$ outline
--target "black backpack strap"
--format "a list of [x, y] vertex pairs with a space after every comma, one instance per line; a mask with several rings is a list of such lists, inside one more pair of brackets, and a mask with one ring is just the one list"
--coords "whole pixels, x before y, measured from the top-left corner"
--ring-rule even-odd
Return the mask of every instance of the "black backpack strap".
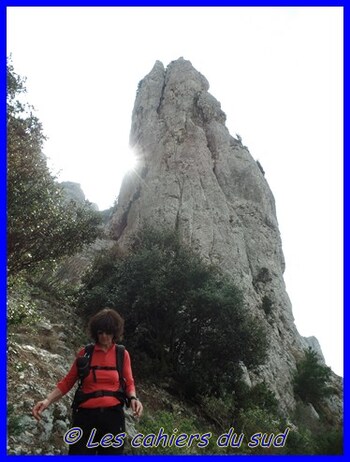
[[[88, 366], [90, 370], [92, 357], [95, 345], [96, 344], [91, 343], [85, 346], [85, 348], [84, 356], [87, 357], [88, 357]], [[93, 370], [93, 375], [95, 383], [96, 381], [96, 377], [95, 370]]]
[[91, 357], [92, 355], [92, 353], [94, 349], [95, 345], [94, 343], [89, 343], [91, 344], [87, 344], [84, 349], [84, 355], [87, 356]]
[[73, 410], [77, 409], [80, 402], [80, 395], [82, 395], [82, 391], [81, 391], [84, 378], [89, 374], [91, 361], [94, 348], [94, 344], [90, 343], [84, 347], [84, 354], [76, 359], [76, 361], [78, 372], [79, 381], [78, 382], [78, 386], [73, 399], [72, 406]]
[[125, 347], [122, 345], [116, 345], [116, 364], [117, 370], [119, 375], [120, 383], [124, 390], [125, 383], [124, 382], [123, 372], [124, 360]]
[[79, 386], [81, 386], [83, 381], [85, 377], [87, 377], [90, 371], [90, 367], [92, 355], [94, 348], [94, 344], [89, 344], [84, 347], [84, 354], [76, 358], [76, 363], [79, 381]]
[[120, 385], [118, 392], [117, 390], [118, 395], [118, 399], [128, 407], [130, 406], [130, 401], [126, 394], [126, 384], [125, 379], [123, 373], [124, 362], [125, 348], [123, 345], [116, 345], [117, 366], [117, 370], [119, 375], [119, 379]]

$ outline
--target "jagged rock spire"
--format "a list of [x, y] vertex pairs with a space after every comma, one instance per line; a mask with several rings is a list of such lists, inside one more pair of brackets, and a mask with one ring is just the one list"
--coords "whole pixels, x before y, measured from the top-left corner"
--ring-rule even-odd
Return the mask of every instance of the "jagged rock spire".
[[134, 231], [145, 222], [177, 229], [185, 242], [201, 253], [206, 260], [217, 264], [230, 275], [239, 287], [244, 291], [246, 304], [268, 328], [271, 344], [268, 364], [262, 368], [261, 374], [280, 400], [282, 409], [290, 409], [294, 404], [292, 374], [297, 360], [302, 354], [305, 343], [295, 327], [290, 301], [285, 289], [283, 274], [285, 266], [273, 195], [261, 169], [239, 138], [232, 137], [225, 125], [226, 117], [219, 102], [208, 92], [209, 86], [207, 79], [186, 60], [180, 57], [165, 68], [158, 60], [151, 71], [139, 84], [132, 116], [130, 143], [138, 158], [138, 165], [135, 171], [126, 176], [121, 188], [117, 208], [110, 223], [111, 234], [123, 247]]

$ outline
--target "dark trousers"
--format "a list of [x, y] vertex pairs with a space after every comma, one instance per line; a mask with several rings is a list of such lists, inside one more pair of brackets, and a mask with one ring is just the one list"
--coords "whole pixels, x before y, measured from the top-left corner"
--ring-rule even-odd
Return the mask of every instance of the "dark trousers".
[[123, 407], [120, 405], [112, 407], [88, 409], [79, 408], [73, 415], [73, 421], [72, 428], [66, 434], [65, 442], [69, 445], [69, 455], [122, 455], [125, 437], [125, 419]]

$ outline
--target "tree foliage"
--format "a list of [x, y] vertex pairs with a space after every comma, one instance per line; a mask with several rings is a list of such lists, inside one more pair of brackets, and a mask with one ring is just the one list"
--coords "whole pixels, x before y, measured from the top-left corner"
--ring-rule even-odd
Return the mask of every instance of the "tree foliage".
[[133, 239], [128, 255], [117, 258], [110, 254], [105, 254], [96, 261], [90, 273], [85, 277], [79, 303], [85, 314], [90, 315], [104, 306], [114, 307], [125, 316], [128, 348], [132, 349], [137, 368], [145, 376], [175, 379], [178, 388], [187, 395], [219, 393], [231, 387], [240, 374], [239, 362], [243, 361], [247, 366], [253, 367], [264, 362], [267, 346], [266, 333], [261, 325], [245, 309], [240, 291], [214, 267], [204, 264], [199, 255], [182, 244], [176, 233], [145, 228]]
[[331, 388], [327, 384], [331, 374], [331, 369], [327, 366], [323, 365], [320, 363], [318, 354], [310, 347], [305, 350], [305, 358], [297, 364], [297, 370], [294, 377], [294, 391], [304, 403], [311, 403], [317, 406], [322, 400], [332, 392]]
[[29, 269], [41, 262], [51, 260], [66, 255], [70, 255], [81, 249], [83, 245], [94, 241], [98, 233], [99, 216], [86, 200], [85, 205], [79, 205], [73, 201], [67, 204], [64, 199], [63, 191], [50, 172], [42, 149], [45, 138], [41, 123], [33, 113], [33, 108], [28, 104], [21, 102], [22, 96], [26, 91], [23, 79], [15, 73], [12, 64], [7, 65], [7, 83], [8, 87], [7, 102], [7, 198], [8, 220], [8, 269], [10, 274], [14, 274], [24, 269]]

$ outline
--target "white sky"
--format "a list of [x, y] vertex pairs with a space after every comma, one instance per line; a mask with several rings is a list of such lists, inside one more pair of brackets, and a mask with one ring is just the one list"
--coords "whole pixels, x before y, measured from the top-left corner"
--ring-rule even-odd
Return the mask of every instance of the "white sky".
[[50, 160], [50, 166], [61, 181], [68, 180], [80, 183], [88, 200], [98, 204], [100, 211], [113, 206], [128, 159], [128, 140], [133, 106], [138, 82], [150, 71], [157, 59], [165, 65], [182, 56], [209, 80], [211, 93], [220, 101], [227, 118], [227, 127], [232, 135], [238, 133], [254, 158], [260, 160], [275, 198], [286, 263], [285, 281], [299, 333], [305, 336], [315, 335], [320, 342], [327, 363], [338, 374], [343, 375], [343, 309], [342, 236], [343, 101], [343, 9], [330, 7], [216, 7], [153, 8], [149, 7], [7, 8], [7, 49], [12, 55], [15, 72], [27, 77], [28, 102], [34, 105], [48, 139], [44, 151]]

